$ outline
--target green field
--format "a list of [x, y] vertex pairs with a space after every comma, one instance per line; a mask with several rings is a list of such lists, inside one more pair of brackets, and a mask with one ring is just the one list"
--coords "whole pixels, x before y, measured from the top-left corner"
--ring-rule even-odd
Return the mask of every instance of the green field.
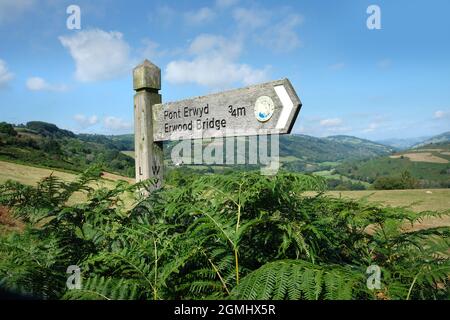
[[[413, 190], [383, 190], [349, 191], [329, 191], [328, 194], [338, 197], [345, 197], [353, 199], [358, 199], [367, 198], [368, 201], [381, 203], [386, 205], [395, 206], [411, 206], [411, 209], [418, 211], [430, 210], [441, 211], [450, 209], [450, 189], [415, 189]], [[0, 183], [10, 180], [14, 180], [29, 185], [34, 185], [43, 178], [52, 174], [66, 181], [72, 181], [76, 178], [75, 174], [55, 170], [22, 165], [4, 161], [0, 161]], [[102, 181], [103, 185], [107, 187], [112, 187], [115, 181], [121, 179], [133, 183], [133, 179], [108, 173], [104, 173]], [[326, 176], [325, 171], [318, 175]]]
[[379, 177], [392, 177], [399, 176], [402, 172], [407, 171], [411, 174], [411, 176], [418, 180], [420, 186], [424, 188], [445, 188], [450, 186], [450, 143], [443, 143], [435, 145], [428, 145], [419, 149], [414, 149], [396, 153], [389, 156], [385, 156], [358, 161], [352, 161], [343, 163], [336, 168], [336, 173], [353, 179], [365, 181], [372, 183]]
[[[17, 181], [24, 184], [34, 186], [42, 179], [51, 175], [55, 176], [67, 182], [74, 181], [78, 175], [61, 171], [30, 166], [4, 161], [0, 161], [0, 183], [3, 183], [9, 180]], [[102, 178], [96, 182], [94, 187], [100, 187], [113, 188], [118, 180], [124, 180], [130, 183], [134, 183], [134, 179], [114, 174], [103, 172]], [[71, 203], [76, 203], [85, 200], [85, 195], [76, 192], [70, 200]]]
[[337, 197], [344, 197], [354, 199], [362, 199], [364, 198], [371, 202], [375, 202], [396, 207], [410, 206], [413, 211], [423, 211], [428, 210], [439, 211], [450, 210], [450, 189], [415, 189], [413, 190], [375, 190], [353, 191], [329, 191], [328, 194]]
[[[340, 197], [352, 199], [364, 199], [372, 203], [376, 203], [393, 207], [407, 207], [416, 212], [427, 211], [437, 211], [441, 212], [450, 210], [450, 189], [415, 189], [413, 190], [393, 190], [349, 191], [329, 191], [328, 194], [334, 197]], [[420, 228], [423, 228], [439, 226], [450, 226], [450, 216], [439, 218], [430, 218], [424, 219], [420, 225]]]
[[349, 178], [348, 177], [333, 173], [333, 171], [331, 170], [325, 170], [321, 171], [317, 171], [312, 174], [317, 175], [323, 177], [327, 179], [335, 179], [337, 180], [341, 179], [344, 181], [349, 181], [353, 183], [359, 183], [363, 184], [366, 188], [370, 187], [370, 183], [369, 183], [362, 181]]

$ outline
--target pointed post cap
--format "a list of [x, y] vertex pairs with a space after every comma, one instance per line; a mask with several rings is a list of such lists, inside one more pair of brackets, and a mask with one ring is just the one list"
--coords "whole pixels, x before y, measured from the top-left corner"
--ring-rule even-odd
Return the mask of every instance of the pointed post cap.
[[144, 89], [152, 89], [161, 90], [161, 69], [146, 59], [144, 62], [133, 69], [133, 87], [136, 91]]

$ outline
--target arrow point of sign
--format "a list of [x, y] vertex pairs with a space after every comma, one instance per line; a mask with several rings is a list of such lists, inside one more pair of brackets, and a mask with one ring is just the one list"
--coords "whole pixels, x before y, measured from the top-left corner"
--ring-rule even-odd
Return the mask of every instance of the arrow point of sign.
[[276, 126], [276, 129], [281, 130], [283, 130], [286, 126], [288, 122], [289, 118], [290, 115], [294, 107], [294, 104], [289, 95], [284, 85], [278, 85], [273, 87], [275, 88], [274, 89], [281, 102], [283, 106], [281, 113]]

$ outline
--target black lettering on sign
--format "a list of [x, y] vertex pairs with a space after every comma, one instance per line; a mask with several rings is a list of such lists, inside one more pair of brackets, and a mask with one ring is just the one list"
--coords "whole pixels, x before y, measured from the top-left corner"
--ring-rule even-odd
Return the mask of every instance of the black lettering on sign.
[[197, 130], [203, 130], [214, 129], [219, 130], [226, 127], [226, 119], [217, 119], [213, 117], [214, 118], [206, 118], [205, 120], [197, 119], [196, 126]]
[[228, 110], [229, 114], [234, 117], [246, 116], [246, 108], [244, 107], [234, 107], [231, 105], [229, 105]]

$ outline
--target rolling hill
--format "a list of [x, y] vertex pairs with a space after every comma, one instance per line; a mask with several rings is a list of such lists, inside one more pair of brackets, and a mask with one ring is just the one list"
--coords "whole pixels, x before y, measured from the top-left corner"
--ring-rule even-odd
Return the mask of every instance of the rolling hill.
[[335, 173], [343, 175], [347, 177], [372, 183], [378, 179], [384, 177], [399, 177], [403, 172], [408, 171], [414, 179], [417, 179], [419, 187], [424, 187], [428, 188], [435, 187], [450, 187], [450, 143], [436, 143], [422, 146], [408, 150], [394, 153], [388, 156], [384, 156], [358, 161], [352, 161], [341, 164], [335, 168]]
[[401, 138], [394, 138], [375, 141], [378, 142], [378, 143], [392, 147], [398, 150], [405, 150], [409, 149], [415, 145], [421, 143], [426, 140], [430, 138], [430, 135], [425, 137]]
[[420, 148], [425, 146], [435, 144], [450, 143], [450, 131], [448, 132], [447, 132], [434, 136], [412, 146], [411, 148], [414, 149]]
[[[362, 182], [365, 187], [381, 176], [395, 175], [405, 170], [410, 171], [414, 177], [431, 186], [439, 187], [448, 185], [449, 155], [450, 148], [448, 144], [431, 145], [396, 153], [394, 148], [369, 140], [343, 135], [321, 138], [304, 135], [282, 135], [280, 139], [280, 158], [282, 169], [289, 171], [316, 173], [331, 179], [352, 183]], [[53, 168], [71, 172], [79, 172], [92, 165], [99, 165], [106, 171], [130, 177], [134, 176], [134, 162], [133, 157], [134, 135], [130, 134], [117, 136], [111, 135], [76, 134], [45, 122], [32, 121], [25, 125], [15, 126], [0, 123], [0, 160], [47, 168]], [[186, 169], [209, 172], [219, 170], [240, 170], [255, 169], [255, 166], [219, 165], [210, 166], [194, 165]], [[165, 143], [166, 162], [170, 167], [170, 151], [176, 142]], [[431, 139], [436, 142], [448, 138], [449, 132]]]
[[360, 160], [389, 154], [395, 150], [393, 148], [367, 140], [349, 136], [332, 136], [324, 138], [320, 138], [304, 135], [288, 135], [280, 137], [280, 154], [282, 162], [284, 160], [284, 168], [288, 170], [299, 171], [308, 171], [312, 172], [332, 168], [343, 162], [348, 161]]
[[[58, 168], [74, 172], [82, 170], [93, 164], [98, 164], [103, 166], [105, 170], [129, 176], [134, 176], [134, 162], [130, 154], [134, 148], [134, 138], [132, 134], [116, 136], [85, 134], [75, 134], [67, 130], [61, 129], [53, 124], [36, 121], [32, 121], [22, 126], [14, 126], [3, 123], [0, 132], [0, 159], [10, 161], [44, 167]], [[282, 163], [287, 170], [311, 172], [331, 168], [345, 161], [365, 159], [391, 153], [394, 149], [371, 141], [348, 136], [335, 136], [324, 138], [318, 138], [305, 135], [285, 135], [280, 137], [280, 154]], [[170, 156], [170, 151], [174, 143], [166, 143], [165, 154], [167, 160]]]
[[17, 127], [4, 123], [0, 123], [0, 160], [47, 168], [55, 168], [70, 172], [80, 172], [93, 165], [101, 166], [106, 171], [132, 177], [134, 176], [134, 159], [125, 155], [121, 151], [129, 146], [128, 141], [122, 137], [114, 137], [94, 135], [77, 135], [67, 130], [61, 129], [53, 124], [43, 122], [33, 121]]
[[416, 137], [410, 138], [395, 138], [380, 140], [376, 142], [382, 144], [383, 144], [394, 148], [398, 150], [405, 150], [417, 148], [428, 145], [437, 143], [441, 143], [450, 142], [450, 132], [446, 132], [441, 134], [433, 136]]

